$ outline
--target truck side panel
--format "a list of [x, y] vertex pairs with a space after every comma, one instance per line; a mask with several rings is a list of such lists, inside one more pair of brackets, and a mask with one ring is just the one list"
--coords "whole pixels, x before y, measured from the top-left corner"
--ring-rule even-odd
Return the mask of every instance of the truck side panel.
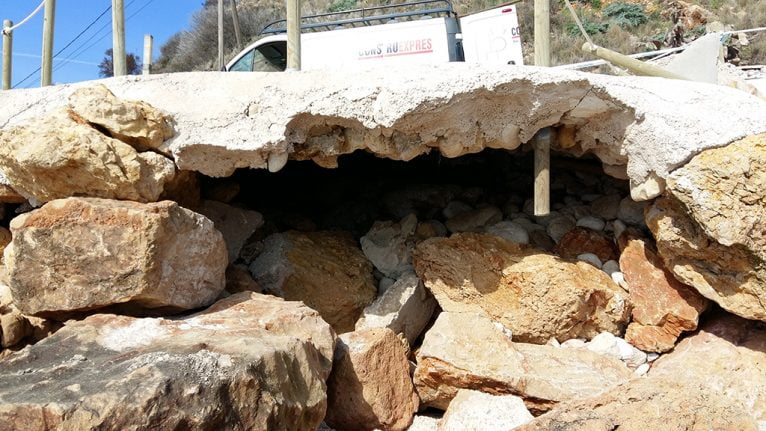
[[451, 45], [448, 38], [453, 37], [457, 26], [454, 19], [441, 17], [409, 22], [395, 23], [348, 29], [302, 34], [302, 69], [330, 68], [351, 63], [363, 64], [428, 63], [441, 63], [453, 60], [456, 54], [454, 41]]
[[460, 19], [460, 24], [463, 36], [463, 46], [466, 62], [489, 64], [509, 64], [524, 65], [520, 32], [518, 22], [516, 5], [509, 5], [466, 16]]

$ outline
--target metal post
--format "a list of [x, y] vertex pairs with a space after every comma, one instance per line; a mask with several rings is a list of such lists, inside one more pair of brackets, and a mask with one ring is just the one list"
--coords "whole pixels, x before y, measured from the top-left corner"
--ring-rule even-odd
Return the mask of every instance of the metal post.
[[124, 4], [124, 0], [112, 0], [112, 16], [113, 38], [113, 76], [122, 76], [127, 75], [126, 54], [125, 49]]
[[534, 0], [534, 60], [536, 66], [550, 66], [550, 0]]
[[244, 48], [242, 44], [240, 27], [240, 23], [238, 15], [236, 0], [231, 0], [232, 8], [233, 21], [236, 41], [237, 45], [240, 50]]
[[301, 70], [301, 43], [300, 36], [301, 32], [300, 28], [301, 22], [301, 7], [300, 0], [287, 0], [287, 36], [288, 40], [287, 45], [287, 69], [296, 71]]
[[218, 0], [218, 71], [223, 70], [224, 66], [224, 43], [223, 20], [223, 12], [224, 14], [223, 5], [223, 0]]
[[534, 148], [534, 216], [544, 216], [550, 214], [550, 146], [552, 138], [552, 133], [551, 129], [547, 128], [538, 132], [534, 139], [533, 144]]
[[55, 0], [45, 0], [44, 7], [43, 34], [43, 39], [41, 65], [41, 86], [49, 86], [52, 82], [52, 61], [54, 25], [55, 11]]
[[[11, 88], [12, 55], [12, 31], [7, 32], [3, 31], [3, 47], [2, 70], [2, 90], [7, 90]], [[3, 25], [3, 29], [10, 29], [13, 24], [11, 20], [4, 20]]]
[[142, 75], [150, 75], [151, 71], [153, 52], [153, 37], [149, 34], [145, 34], [144, 40]]

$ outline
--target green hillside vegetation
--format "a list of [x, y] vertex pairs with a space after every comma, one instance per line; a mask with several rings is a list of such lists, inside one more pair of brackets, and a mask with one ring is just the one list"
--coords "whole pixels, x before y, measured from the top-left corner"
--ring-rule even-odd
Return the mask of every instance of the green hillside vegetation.
[[[692, 0], [688, 2], [673, 0], [571, 0], [585, 27], [596, 44], [627, 54], [678, 46], [691, 41], [704, 34], [709, 23], [720, 22], [728, 29], [743, 29], [761, 26], [766, 22], [766, 0]], [[161, 55], [153, 68], [159, 72], [210, 70], [215, 69], [217, 54], [217, 2], [208, 0], [193, 17], [189, 30], [177, 33], [161, 47]], [[551, 0], [551, 52], [553, 65], [581, 62], [594, 59], [580, 50], [584, 40], [566, 8], [564, 0]], [[238, 7], [244, 46], [258, 39], [258, 34], [265, 25], [284, 16], [284, 1], [264, 0], [239, 0]], [[766, 64], [766, 33], [753, 33], [741, 38], [736, 35], [728, 39], [727, 59], [740, 64]], [[303, 14], [339, 11], [380, 4], [394, 4], [399, 3], [383, 0], [303, 0]], [[518, 4], [526, 64], [533, 64], [533, 0], [525, 0]], [[460, 15], [476, 12], [507, 3], [495, 0], [456, 0], [452, 3]], [[226, 36], [226, 59], [231, 59], [241, 49], [236, 46], [230, 7], [226, 0], [225, 32]]]

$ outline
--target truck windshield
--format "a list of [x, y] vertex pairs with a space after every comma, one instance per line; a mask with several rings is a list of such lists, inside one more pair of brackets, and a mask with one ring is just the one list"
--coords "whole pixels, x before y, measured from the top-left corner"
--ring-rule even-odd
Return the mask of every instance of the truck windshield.
[[228, 71], [254, 71], [269, 72], [284, 71], [286, 67], [286, 42], [282, 41], [275, 41], [275, 42], [264, 44], [249, 51], [244, 55], [235, 63], [231, 67]]

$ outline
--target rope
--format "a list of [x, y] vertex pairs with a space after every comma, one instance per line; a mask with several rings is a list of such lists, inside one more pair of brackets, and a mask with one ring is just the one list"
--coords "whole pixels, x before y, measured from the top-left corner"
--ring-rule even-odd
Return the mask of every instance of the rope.
[[577, 14], [574, 9], [569, 0], [565, 0], [568, 9], [582, 34], [588, 43], [595, 46], [595, 45], [589, 35], [585, 30]]
[[44, 5], [45, 1], [43, 0], [31, 14], [15, 25], [11, 27], [2, 29], [2, 33], [5, 35], [9, 34], [14, 30], [24, 24], [40, 11]]

